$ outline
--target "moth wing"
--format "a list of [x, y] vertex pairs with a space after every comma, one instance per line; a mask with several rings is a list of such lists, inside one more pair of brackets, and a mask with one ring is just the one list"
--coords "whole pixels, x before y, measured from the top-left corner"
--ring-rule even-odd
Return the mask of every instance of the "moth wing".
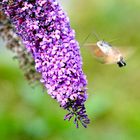
[[102, 52], [102, 50], [95, 44], [86, 44], [85, 46], [89, 49], [91, 53], [96, 59], [102, 63], [107, 63], [108, 58], [110, 60], [106, 54]]
[[125, 60], [129, 58], [135, 53], [135, 49], [131, 48], [133, 47], [128, 47], [124, 48], [123, 46], [123, 48], [121, 47], [116, 48], [118, 49], [124, 58]]

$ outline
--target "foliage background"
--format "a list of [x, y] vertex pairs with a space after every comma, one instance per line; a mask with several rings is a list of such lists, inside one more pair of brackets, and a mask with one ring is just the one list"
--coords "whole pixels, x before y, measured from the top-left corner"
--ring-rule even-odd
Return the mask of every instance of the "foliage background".
[[[96, 62], [86, 47], [81, 47], [81, 51], [84, 63], [83, 68], [89, 82], [88, 87], [89, 97], [86, 103], [87, 111], [91, 120], [91, 123], [87, 129], [82, 128], [76, 129], [72, 122], [63, 121], [63, 117], [66, 112], [60, 108], [54, 100], [42, 90], [41, 86], [37, 85], [33, 88], [30, 86], [24, 78], [22, 71], [19, 69], [17, 61], [12, 59], [14, 55], [5, 48], [4, 42], [0, 41], [0, 116], [0, 140], [52, 140], [65, 140], [63, 139], [71, 140], [75, 139], [80, 140], [92, 139], [97, 140], [140, 140], [140, 71], [139, 73], [140, 65], [140, 50], [139, 46], [140, 42], [140, 0], [88, 0], [84, 1], [80, 0], [59, 0], [63, 7], [70, 17], [71, 25], [76, 31], [76, 37], [80, 44], [81, 44], [88, 34], [92, 31], [96, 31], [100, 37], [108, 41], [116, 38], [120, 38], [113, 43], [113, 45], [124, 46], [127, 50], [127, 46], [131, 46], [136, 50], [130, 59], [127, 60], [127, 66], [124, 68], [118, 68], [117, 65], [103, 65]], [[96, 42], [95, 36], [91, 36], [87, 42]]]

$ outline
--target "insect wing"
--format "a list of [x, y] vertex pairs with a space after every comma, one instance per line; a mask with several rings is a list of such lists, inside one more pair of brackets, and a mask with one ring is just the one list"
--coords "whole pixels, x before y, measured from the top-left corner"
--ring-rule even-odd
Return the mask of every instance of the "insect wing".
[[135, 52], [136, 50], [131, 47], [127, 47], [127, 49], [126, 49], [123, 47], [124, 48], [118, 47], [118, 49], [121, 53], [123, 56], [125, 60], [132, 56]]
[[88, 48], [91, 53], [96, 59], [102, 63], [105, 63], [106, 61], [107, 55], [95, 44], [86, 44], [85, 46]]

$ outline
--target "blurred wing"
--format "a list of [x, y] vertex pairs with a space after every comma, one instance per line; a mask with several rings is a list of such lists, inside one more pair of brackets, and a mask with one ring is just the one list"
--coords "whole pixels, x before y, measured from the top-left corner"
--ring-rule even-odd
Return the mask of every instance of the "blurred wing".
[[134, 49], [131, 47], [127, 47], [123, 48], [120, 47], [116, 48], [120, 51], [125, 60], [129, 58], [135, 53], [135, 49]]
[[91, 53], [96, 59], [102, 63], [107, 63], [105, 62], [111, 58], [108, 58], [108, 56], [104, 54], [100, 48], [95, 44], [86, 44], [85, 46], [89, 49]]

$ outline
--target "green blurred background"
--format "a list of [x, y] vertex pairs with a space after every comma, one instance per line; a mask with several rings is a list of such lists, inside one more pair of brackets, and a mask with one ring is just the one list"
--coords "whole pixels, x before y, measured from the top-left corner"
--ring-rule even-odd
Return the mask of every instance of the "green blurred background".
[[[91, 122], [87, 129], [81, 127], [77, 130], [72, 122], [63, 121], [63, 118], [66, 112], [62, 109], [59, 106], [50, 96], [43, 92], [40, 86], [31, 87], [25, 79], [21, 70], [19, 69], [17, 61], [12, 59], [13, 55], [10, 51], [6, 50], [4, 42], [1, 41], [0, 54], [0, 140], [65, 140], [63, 139], [72, 140], [74, 139], [79, 140], [140, 140], [140, 55], [139, 51], [140, 37], [140, 0], [88, 0], [84, 1], [80, 0], [59, 0], [63, 7], [63, 8], [68, 14], [70, 18], [72, 28], [74, 28], [76, 32], [76, 37], [81, 45], [83, 41], [91, 31], [97, 32], [99, 36], [107, 41], [117, 38], [119, 39], [112, 43], [113, 45], [124, 46], [127, 50], [127, 46], [134, 48], [135, 52], [127, 61], [127, 66], [123, 68], [120, 68], [116, 65], [103, 65], [97, 62], [91, 55], [88, 49], [81, 46], [81, 51], [84, 63], [83, 68], [88, 80], [88, 89], [89, 97], [86, 103], [87, 112], [91, 121]], [[91, 36], [87, 42], [96, 42], [95, 36]]]

